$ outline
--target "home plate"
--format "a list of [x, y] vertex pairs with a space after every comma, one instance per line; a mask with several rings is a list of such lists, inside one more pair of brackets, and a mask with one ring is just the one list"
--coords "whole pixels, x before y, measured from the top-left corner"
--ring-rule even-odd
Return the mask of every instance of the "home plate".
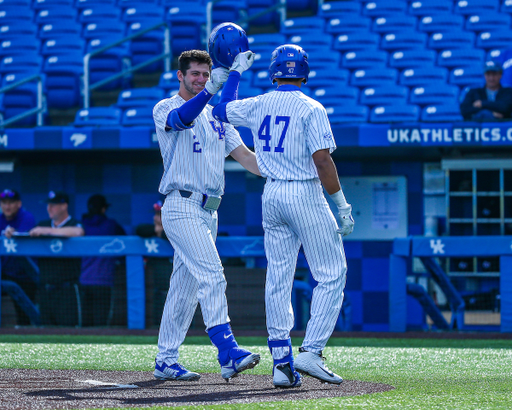
[[104, 386], [104, 388], [107, 388], [112, 389], [110, 388], [119, 389], [130, 389], [139, 388], [139, 386], [132, 384], [118, 384], [93, 380], [84, 380], [86, 381], [81, 380], [77, 380], [77, 382], [87, 383], [92, 385], [99, 386]]

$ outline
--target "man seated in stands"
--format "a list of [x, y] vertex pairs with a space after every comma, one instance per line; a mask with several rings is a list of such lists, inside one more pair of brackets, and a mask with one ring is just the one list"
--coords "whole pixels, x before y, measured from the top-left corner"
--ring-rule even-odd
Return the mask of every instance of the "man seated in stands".
[[[41, 321], [43, 325], [80, 326], [78, 282], [81, 270], [81, 258], [39, 258], [40, 280], [40, 303]], [[30, 231], [30, 236], [36, 237], [43, 236], [69, 237], [84, 236], [84, 230], [78, 221], [69, 215], [68, 209], [69, 197], [65, 192], [56, 192], [50, 191], [47, 201], [47, 211], [50, 219], [42, 221]], [[56, 249], [63, 244], [57, 240], [51, 245]]]
[[[10, 189], [6, 189], [0, 193], [0, 205], [2, 212], [0, 216], [0, 230], [3, 235], [10, 239], [13, 235], [29, 232], [36, 224], [34, 216], [23, 208], [20, 194], [16, 191]], [[37, 273], [34, 268], [26, 258], [9, 256], [1, 258], [2, 276], [2, 280], [12, 281], [19, 285], [29, 299], [34, 303], [36, 295], [38, 278]], [[16, 302], [15, 307], [18, 325], [30, 325], [30, 318]]]
[[507, 119], [511, 117], [512, 107], [512, 88], [504, 87], [501, 85], [502, 71], [502, 67], [498, 62], [492, 61], [487, 61], [484, 66], [485, 86], [480, 88], [471, 88], [467, 93], [463, 101], [460, 105], [461, 113], [465, 120], [492, 121]]

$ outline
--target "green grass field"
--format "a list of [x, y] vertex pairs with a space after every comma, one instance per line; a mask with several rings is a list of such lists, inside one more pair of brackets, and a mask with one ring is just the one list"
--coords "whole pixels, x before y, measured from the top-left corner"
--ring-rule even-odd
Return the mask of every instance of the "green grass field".
[[[512, 409], [512, 340], [378, 339], [350, 339], [332, 338], [324, 352], [329, 367], [346, 379], [385, 383], [396, 387], [393, 391], [362, 396], [331, 399], [239, 405], [207, 406], [213, 409], [225, 408], [230, 409], [325, 409], [329, 408], [362, 409]], [[156, 352], [156, 337], [68, 336], [36, 336], [2, 335], [0, 339], [0, 368], [128, 370], [152, 371]], [[197, 372], [218, 372], [215, 350], [207, 337], [188, 337], [181, 351], [181, 363]], [[238, 344], [262, 354], [261, 364], [250, 372], [257, 374], [271, 374], [272, 361], [264, 338], [238, 337]], [[301, 339], [293, 339], [294, 347], [299, 347]], [[178, 407], [151, 407], [160, 410]]]

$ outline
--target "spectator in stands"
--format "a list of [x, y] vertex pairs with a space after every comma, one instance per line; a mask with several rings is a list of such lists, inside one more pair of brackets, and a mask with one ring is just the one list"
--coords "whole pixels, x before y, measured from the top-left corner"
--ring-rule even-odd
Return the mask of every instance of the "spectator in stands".
[[469, 90], [460, 106], [461, 113], [465, 120], [495, 121], [510, 118], [512, 111], [512, 88], [504, 87], [501, 85], [502, 71], [502, 66], [498, 62], [492, 61], [487, 61], [484, 66], [485, 86], [481, 88], [473, 88]]
[[[80, 326], [78, 284], [81, 268], [81, 258], [39, 258], [40, 282], [40, 308], [42, 325]], [[37, 237], [42, 236], [71, 237], [84, 236], [84, 230], [77, 220], [70, 216], [68, 211], [69, 201], [68, 195], [63, 192], [56, 192], [50, 191], [47, 201], [47, 211], [50, 219], [42, 221], [30, 231], [30, 236]], [[52, 243], [52, 250], [58, 252], [62, 247], [62, 242], [57, 240]]]
[[[82, 267], [80, 279], [80, 291], [82, 311], [82, 326], [105, 326], [108, 324], [109, 314], [111, 309], [112, 291], [114, 284], [114, 276], [116, 269], [116, 264], [120, 264], [118, 258], [110, 257], [84, 257], [82, 260]], [[123, 227], [113, 219], [106, 217], [106, 211], [110, 205], [102, 194], [94, 194], [88, 200], [87, 205], [88, 213], [83, 215], [82, 220], [82, 225], [87, 236], [103, 236], [108, 235], [112, 236], [125, 235], [125, 231]]]
[[[10, 189], [5, 189], [0, 194], [0, 205], [2, 212], [0, 216], [0, 230], [3, 236], [10, 238], [15, 235], [28, 233], [36, 224], [34, 216], [23, 208], [20, 193]], [[38, 275], [32, 264], [25, 257], [15, 257], [9, 256], [1, 258], [1, 266], [2, 280], [6, 280], [14, 282], [23, 290], [28, 298], [35, 304], [38, 282]], [[14, 303], [18, 325], [30, 325], [31, 322], [29, 317], [18, 303]]]

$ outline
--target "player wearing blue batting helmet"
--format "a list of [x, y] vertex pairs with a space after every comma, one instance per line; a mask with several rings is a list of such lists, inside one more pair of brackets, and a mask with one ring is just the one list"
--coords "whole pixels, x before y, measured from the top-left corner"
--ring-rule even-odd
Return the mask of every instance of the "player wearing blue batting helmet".
[[269, 67], [269, 76], [272, 83], [274, 83], [277, 78], [303, 79], [303, 83], [307, 83], [308, 77], [310, 72], [307, 53], [299, 46], [292, 44], [286, 44], [278, 47], [272, 52], [271, 59], [271, 63]]
[[239, 26], [233, 23], [222, 23], [215, 27], [211, 32], [208, 44], [208, 51], [213, 63], [213, 67], [220, 67], [231, 68], [235, 58], [238, 54], [249, 50], [248, 39], [245, 31]]

